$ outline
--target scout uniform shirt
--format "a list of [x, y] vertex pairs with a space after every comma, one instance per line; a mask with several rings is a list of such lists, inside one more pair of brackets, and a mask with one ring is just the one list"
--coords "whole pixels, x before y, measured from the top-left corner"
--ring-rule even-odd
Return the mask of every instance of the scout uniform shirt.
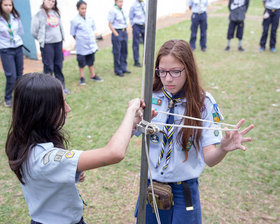
[[127, 24], [125, 15], [123, 11], [124, 10], [117, 7], [119, 6], [115, 5], [109, 12], [107, 18], [109, 23], [112, 23], [112, 25], [114, 28], [115, 29], [123, 29], [127, 28]]
[[19, 18], [15, 18], [11, 13], [9, 23], [2, 17], [0, 17], [0, 49], [11, 48], [16, 48], [24, 44], [20, 36], [21, 35], [23, 34], [23, 28], [21, 20]]
[[138, 1], [140, 0], [136, 0], [133, 4], [130, 9], [129, 16], [130, 22], [132, 27], [135, 24], [141, 25], [145, 25], [146, 16], [145, 15], [145, 5], [144, 1], [140, 2]]
[[[161, 132], [154, 134], [150, 136], [150, 145], [149, 156], [151, 164], [152, 178], [155, 180], [162, 182], [174, 182], [183, 181], [199, 177], [204, 168], [205, 164], [203, 157], [202, 148], [209, 145], [220, 143], [223, 134], [219, 131], [209, 130], [202, 130], [201, 136], [199, 141], [200, 149], [197, 154], [191, 140], [189, 140], [188, 147], [189, 148], [187, 161], [185, 161], [185, 152], [177, 141], [177, 136], [180, 129], [175, 127], [172, 145], [173, 148], [168, 166], [163, 171], [163, 166], [165, 165], [166, 155], [168, 148], [167, 143], [164, 151], [164, 155], [159, 166], [156, 168], [157, 163], [160, 153], [162, 144], [163, 136]], [[202, 115], [202, 119], [218, 122], [223, 117], [219, 112], [217, 105], [213, 97], [208, 93], [206, 93]], [[166, 112], [168, 109], [168, 99], [161, 90], [160, 92], [153, 93], [152, 106], [154, 110]], [[184, 115], [186, 102], [185, 97], [175, 104], [174, 111], [175, 114]], [[158, 115], [151, 121], [155, 123], [166, 123], [167, 115], [159, 112]], [[202, 122], [202, 127], [220, 127], [220, 125], [207, 122]], [[180, 122], [182, 118], [174, 116], [174, 124], [185, 124]], [[163, 131], [163, 125], [159, 125], [158, 127]]]
[[[66, 150], [54, 147], [53, 143], [50, 142], [36, 145], [31, 151], [28, 160], [28, 162], [23, 164], [25, 186], [21, 184], [23, 192], [32, 220], [45, 224], [62, 223], [68, 224], [73, 223], [77, 223], [81, 220], [83, 212], [83, 204], [75, 184], [79, 181], [80, 172], [77, 173], [77, 166], [80, 155], [82, 151], [73, 150], [73, 151]], [[26, 165], [28, 166], [26, 170]]]
[[191, 11], [194, 13], [200, 13], [198, 14], [205, 12], [206, 12], [207, 7], [208, 3], [208, 0], [189, 0], [189, 6], [191, 6]]
[[87, 16], [86, 15], [84, 19], [79, 13], [71, 22], [70, 35], [75, 36], [76, 44], [76, 50], [77, 54], [82, 55], [88, 55], [93, 53], [97, 51], [98, 50], [98, 46], [97, 46], [94, 34], [94, 31], [96, 28], [94, 20], [90, 17]]

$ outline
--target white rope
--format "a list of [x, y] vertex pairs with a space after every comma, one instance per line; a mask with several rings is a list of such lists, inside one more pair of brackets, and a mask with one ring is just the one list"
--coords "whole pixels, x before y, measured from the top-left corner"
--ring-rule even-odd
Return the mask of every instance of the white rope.
[[235, 125], [224, 123], [220, 122], [216, 122], [208, 120], [205, 120], [189, 116], [186, 116], [172, 113], [161, 111], [156, 111], [159, 113], [171, 115], [180, 117], [189, 119], [194, 120], [206, 122], [210, 123], [223, 125], [226, 126], [235, 127]]
[[158, 208], [155, 197], [153, 184], [152, 177], [152, 175], [150, 165], [150, 161], [148, 152], [148, 148], [147, 141], [146, 139], [148, 134], [147, 133], [149, 125], [148, 127], [148, 124], [145, 128], [145, 141], [144, 139], [145, 143], [145, 149], [147, 161], [148, 167], [150, 178], [150, 182], [152, 190], [153, 205], [155, 213], [155, 214], [157, 221], [158, 224], [161, 224], [161, 221], [160, 220]]
[[179, 127], [183, 128], [198, 129], [212, 130], [225, 131], [238, 131], [238, 129], [229, 129], [225, 128], [213, 127], [208, 127], [194, 126], [184, 125], [170, 124], [162, 123], [152, 122], [152, 124], [159, 125], [168, 126]]

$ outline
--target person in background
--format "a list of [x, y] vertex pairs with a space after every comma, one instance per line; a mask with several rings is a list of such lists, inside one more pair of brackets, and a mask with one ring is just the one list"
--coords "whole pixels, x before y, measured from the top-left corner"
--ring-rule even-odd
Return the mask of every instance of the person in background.
[[[159, 214], [162, 224], [183, 224], [187, 223], [198, 224], [202, 224], [199, 190], [199, 183], [198, 179], [204, 168], [205, 164], [211, 167], [216, 165], [221, 162], [228, 153], [238, 149], [247, 150], [243, 143], [251, 141], [251, 137], [243, 137], [255, 126], [251, 125], [243, 130], [239, 130], [245, 120], [243, 119], [239, 121], [234, 129], [237, 130], [225, 131], [224, 137], [220, 131], [214, 128], [220, 128], [219, 120], [223, 119], [216, 102], [212, 95], [204, 90], [200, 85], [197, 67], [191, 47], [185, 40], [169, 40], [162, 45], [157, 55], [155, 66], [155, 70], [153, 86], [152, 104], [153, 110], [157, 111], [158, 115], [152, 119], [152, 123], [158, 123], [160, 131], [150, 136], [149, 160], [151, 165], [152, 180], [160, 185], [161, 189], [168, 184], [171, 187], [173, 195], [173, 203], [171, 200], [169, 209], [159, 208]], [[146, 224], [157, 224], [155, 212], [149, 199], [146, 206]], [[176, 128], [171, 124], [190, 126], [195, 128]], [[187, 116], [195, 119], [183, 118], [180, 116]], [[138, 216], [138, 204], [136, 207], [136, 216]], [[165, 202], [159, 202], [157, 206], [161, 206]]]
[[139, 47], [140, 39], [142, 39], [142, 43], [144, 43], [145, 31], [145, 25], [146, 17], [145, 8], [145, 4], [143, 0], [135, 0], [130, 9], [129, 13], [129, 17], [131, 25], [133, 29], [133, 45], [132, 45], [134, 61], [134, 66], [139, 67], [141, 67], [141, 64], [139, 62]]
[[243, 47], [242, 46], [242, 41], [244, 29], [244, 25], [245, 15], [249, 6], [249, 0], [230, 0], [228, 6], [228, 7], [230, 11], [229, 19], [230, 21], [227, 34], [228, 43], [226, 49], [225, 47], [225, 51], [229, 51], [230, 49], [230, 44], [231, 40], [234, 36], [234, 33], [236, 29], [236, 36], [239, 40], [238, 49], [240, 51], [244, 51]]
[[200, 46], [202, 51], [205, 52], [207, 47], [206, 45], [207, 39], [207, 14], [206, 12], [208, 4], [208, 0], [189, 0], [189, 8], [192, 12], [191, 21], [191, 31], [190, 44], [193, 50], [197, 49], [196, 48], [196, 43], [198, 26], [200, 26]]
[[64, 33], [63, 29], [59, 10], [57, 6], [57, 0], [43, 0], [41, 8], [32, 19], [31, 26], [31, 32], [33, 36], [39, 43], [41, 52], [42, 60], [44, 66], [43, 70], [45, 74], [54, 74], [57, 79], [60, 80], [63, 86], [65, 94], [69, 94], [70, 92], [65, 86], [65, 81], [64, 76], [62, 71], [64, 58], [63, 53], [63, 47]]
[[265, 49], [265, 47], [269, 30], [270, 26], [271, 28], [270, 38], [270, 42], [269, 44], [271, 52], [275, 53], [276, 51], [276, 41], [277, 31], [279, 23], [280, 13], [280, 0], [263, 0], [263, 4], [265, 8], [262, 25], [263, 25], [263, 30], [262, 35], [260, 41], [260, 52], [263, 52]]
[[142, 113], [145, 106], [144, 102], [139, 99], [134, 99], [129, 102], [125, 115], [121, 124], [113, 136], [105, 146], [97, 149], [82, 151], [85, 149], [75, 150], [71, 150], [66, 143], [68, 142], [62, 129], [65, 123], [68, 114], [71, 110], [65, 99], [65, 95], [61, 83], [55, 78], [48, 75], [37, 73], [31, 73], [22, 76], [16, 84], [14, 96], [12, 119], [8, 134], [5, 148], [11, 170], [14, 172], [21, 184], [22, 189], [29, 211], [31, 218], [31, 224], [48, 224], [52, 223], [67, 224], [65, 223], [85, 224], [83, 217], [83, 202], [76, 187], [76, 183], [85, 179], [85, 175], [82, 171], [94, 169], [120, 162], [125, 156], [133, 131], [136, 125], [142, 118]]
[[13, 0], [0, 0], [0, 50], [1, 60], [4, 72], [6, 79], [6, 83], [4, 101], [4, 107], [12, 107], [12, 93], [17, 79], [22, 76], [23, 72], [23, 52], [22, 50], [23, 42], [20, 35], [24, 33], [20, 15], [14, 6]]
[[113, 47], [112, 48], [114, 60], [114, 71], [117, 76], [122, 77], [124, 76], [124, 73], [131, 73], [131, 72], [127, 70], [127, 66], [128, 44], [127, 22], [127, 20], [126, 16], [122, 8], [123, 4], [123, 0], [115, 0], [115, 3], [113, 8], [109, 11], [108, 15], [109, 27], [112, 32], [112, 43]]
[[95, 74], [95, 70], [93, 64], [95, 60], [95, 54], [98, 49], [95, 38], [94, 34], [94, 30], [96, 29], [94, 20], [86, 14], [87, 8], [87, 3], [84, 1], [78, 1], [76, 5], [77, 9], [79, 13], [71, 22], [70, 34], [73, 36], [76, 41], [76, 48], [77, 58], [80, 74], [80, 85], [85, 85], [84, 71], [84, 67], [87, 65], [90, 71], [90, 79], [99, 82], [103, 82], [104, 80]]

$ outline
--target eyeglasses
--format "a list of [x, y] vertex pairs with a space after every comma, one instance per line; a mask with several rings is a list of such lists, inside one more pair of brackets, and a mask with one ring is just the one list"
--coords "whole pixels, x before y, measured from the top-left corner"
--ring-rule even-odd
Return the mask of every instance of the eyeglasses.
[[181, 76], [181, 72], [186, 69], [184, 68], [181, 70], [168, 70], [170, 71], [165, 70], [155, 69], [156, 74], [158, 77], [165, 78], [167, 75], [168, 72], [172, 78], [177, 78]]

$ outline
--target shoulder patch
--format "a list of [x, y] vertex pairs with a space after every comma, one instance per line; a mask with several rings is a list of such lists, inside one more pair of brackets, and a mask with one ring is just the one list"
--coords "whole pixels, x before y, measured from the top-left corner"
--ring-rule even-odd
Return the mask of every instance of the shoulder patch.
[[215, 122], [219, 122], [220, 121], [219, 114], [217, 113], [212, 113], [213, 117], [213, 121]]
[[154, 134], [150, 136], [150, 141], [155, 144], [158, 144], [160, 141], [160, 137], [158, 135]]
[[71, 158], [76, 154], [74, 152], [70, 150], [71, 151], [68, 151], [65, 155], [66, 158]]
[[59, 162], [60, 162], [62, 158], [67, 151], [62, 149], [60, 149], [56, 154], [54, 160], [54, 161]]
[[43, 164], [45, 165], [50, 162], [50, 157], [51, 153], [55, 150], [52, 150], [50, 151], [44, 155], [43, 160]]

